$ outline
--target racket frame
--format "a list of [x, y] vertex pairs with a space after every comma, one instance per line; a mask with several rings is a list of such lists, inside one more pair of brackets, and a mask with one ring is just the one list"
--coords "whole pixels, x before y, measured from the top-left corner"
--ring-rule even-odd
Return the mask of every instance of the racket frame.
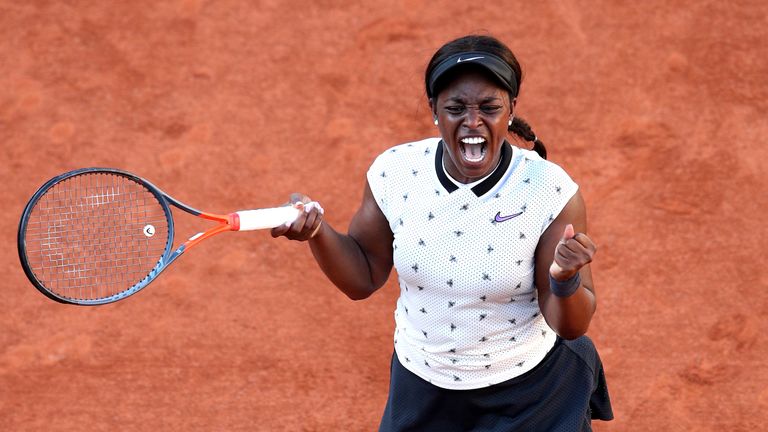
[[[20, 220], [17, 238], [18, 252], [22, 267], [27, 277], [39, 291], [51, 299], [61, 303], [81, 305], [98, 305], [116, 302], [136, 293], [148, 285], [166, 268], [185, 252], [206, 239], [223, 232], [239, 230], [239, 216], [235, 213], [225, 215], [203, 212], [189, 206], [168, 195], [146, 179], [125, 171], [113, 168], [91, 167], [73, 170], [59, 175], [49, 180], [39, 188], [29, 201], [25, 207]], [[29, 264], [26, 257], [27, 249], [25, 239], [27, 225], [33, 209], [42, 196], [56, 184], [73, 177], [91, 173], [99, 173], [112, 174], [126, 177], [143, 186], [155, 196], [162, 208], [168, 225], [168, 238], [163, 253], [156, 264], [144, 278], [129, 288], [105, 298], [93, 299], [75, 299], [58, 295], [45, 287], [36, 277]], [[175, 236], [173, 216], [169, 204], [190, 214], [219, 223], [203, 232], [196, 234], [172, 251]]]

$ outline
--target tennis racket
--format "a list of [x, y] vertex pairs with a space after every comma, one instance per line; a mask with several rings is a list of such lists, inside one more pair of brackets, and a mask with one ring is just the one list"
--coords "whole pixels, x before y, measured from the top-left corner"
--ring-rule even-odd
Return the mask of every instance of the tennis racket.
[[[203, 212], [190, 207], [169, 196], [145, 179], [121, 170], [105, 168], [82, 168], [62, 174], [46, 182], [32, 197], [24, 209], [18, 231], [18, 250], [23, 269], [34, 286], [45, 295], [58, 302], [81, 305], [98, 305], [118, 301], [138, 292], [154, 280], [164, 270], [184, 253], [205, 239], [226, 231], [242, 231], [271, 228], [294, 221], [301, 211], [293, 206], [241, 211], [223, 215]], [[174, 224], [171, 206], [204, 219], [218, 223], [206, 231], [196, 234], [173, 250]]]

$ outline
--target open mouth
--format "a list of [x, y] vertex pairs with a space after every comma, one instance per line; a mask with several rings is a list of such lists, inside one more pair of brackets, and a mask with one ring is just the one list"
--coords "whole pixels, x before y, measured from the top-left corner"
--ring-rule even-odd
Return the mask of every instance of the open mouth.
[[485, 138], [481, 137], [466, 137], [460, 139], [460, 147], [465, 160], [475, 163], [482, 161], [486, 153], [487, 145]]

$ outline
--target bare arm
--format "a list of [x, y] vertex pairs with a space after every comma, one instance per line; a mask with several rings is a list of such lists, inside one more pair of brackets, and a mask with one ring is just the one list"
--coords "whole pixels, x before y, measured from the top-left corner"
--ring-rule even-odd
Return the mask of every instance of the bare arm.
[[[549, 326], [565, 339], [574, 339], [586, 333], [596, 308], [596, 302], [590, 266], [596, 248], [587, 235], [586, 208], [581, 194], [577, 191], [559, 215], [550, 225], [541, 237], [536, 250], [535, 280], [539, 295], [539, 306]], [[582, 281], [577, 290], [569, 297], [558, 297], [551, 292], [549, 278], [551, 274], [556, 280], [567, 280], [578, 272]], [[570, 223], [573, 227], [574, 232], [567, 232], [567, 227]]]
[[[393, 236], [388, 222], [378, 206], [367, 183], [366, 184], [362, 204], [351, 221], [348, 234], [339, 233], [322, 218], [322, 214], [315, 209], [304, 213], [289, 227], [279, 227], [272, 230], [273, 238], [282, 235], [295, 240], [308, 241], [313, 254], [320, 267], [330, 280], [343, 292], [353, 300], [365, 299], [385, 284], [393, 266], [392, 249]], [[294, 195], [292, 201], [297, 200], [308, 201], [308, 198]]]

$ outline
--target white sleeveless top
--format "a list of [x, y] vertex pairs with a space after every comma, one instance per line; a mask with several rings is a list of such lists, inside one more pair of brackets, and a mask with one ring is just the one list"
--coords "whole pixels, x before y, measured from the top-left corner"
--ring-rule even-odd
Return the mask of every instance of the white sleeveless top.
[[370, 188], [394, 235], [393, 256], [401, 290], [395, 313], [395, 350], [399, 360], [410, 371], [437, 386], [449, 389], [475, 389], [496, 384], [528, 372], [541, 361], [554, 344], [556, 336], [541, 314], [534, 284], [534, 253], [540, 236], [579, 188], [560, 167], [539, 157], [536, 153], [504, 144], [500, 164], [490, 176], [471, 185], [457, 184], [448, 177], [442, 166], [443, 143], [437, 137], [394, 147], [377, 157], [367, 173]]

